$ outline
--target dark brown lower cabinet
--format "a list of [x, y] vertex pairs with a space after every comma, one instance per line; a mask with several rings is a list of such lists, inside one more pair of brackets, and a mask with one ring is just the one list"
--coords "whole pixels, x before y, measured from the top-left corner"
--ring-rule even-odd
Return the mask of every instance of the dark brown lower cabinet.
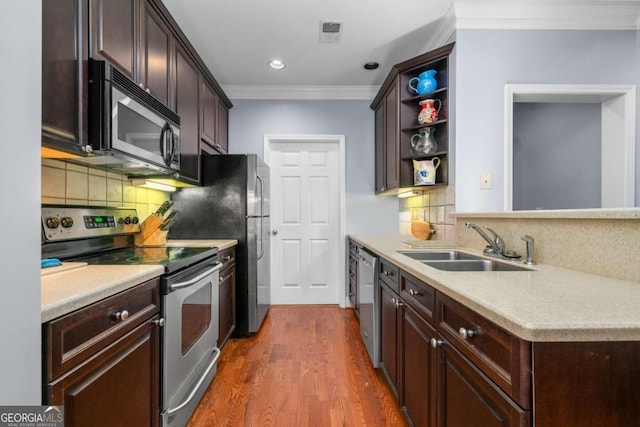
[[405, 305], [402, 309], [402, 334], [401, 345], [404, 357], [402, 364], [402, 409], [410, 424], [416, 427], [430, 427], [435, 421], [436, 386], [434, 375], [436, 371], [435, 349], [431, 348], [430, 340], [436, 336], [435, 329], [422, 318], [411, 308]]
[[85, 364], [49, 384], [47, 404], [65, 406], [65, 426], [157, 426], [159, 421], [159, 347], [159, 328], [150, 321], [141, 325]]
[[159, 279], [156, 278], [81, 309], [43, 324], [43, 405], [64, 405], [64, 425], [69, 426], [158, 426], [160, 411], [160, 358]]
[[451, 427], [493, 427], [516, 426], [525, 427], [529, 426], [531, 421], [531, 414], [523, 410], [517, 405], [463, 356], [446, 342], [442, 342], [439, 347], [439, 366], [437, 371], [439, 403], [437, 425]]
[[217, 345], [221, 350], [235, 329], [236, 325], [236, 276], [235, 253], [235, 246], [221, 250], [219, 253], [219, 258], [222, 263], [222, 267], [219, 274], [219, 327], [218, 340]]
[[633, 427], [640, 425], [640, 341], [622, 342], [601, 342], [533, 343], [534, 394], [535, 420], [536, 426], [569, 426], [592, 427], [604, 426]]
[[400, 386], [399, 381], [400, 377], [398, 372], [400, 355], [397, 354], [400, 348], [398, 341], [400, 324], [398, 307], [399, 297], [385, 285], [383, 284], [379, 286], [380, 316], [380, 331], [381, 335], [380, 348], [381, 353], [380, 362], [380, 366], [388, 381], [392, 391], [397, 398], [400, 398], [399, 390]]
[[380, 366], [410, 425], [420, 427], [600, 427], [604, 426], [633, 427], [640, 426], [640, 341], [574, 342], [531, 342], [521, 339], [464, 305], [382, 258], [379, 264], [378, 288], [380, 327]]
[[235, 307], [236, 269], [234, 264], [220, 272], [219, 295], [219, 331], [218, 346], [221, 350], [233, 332], [235, 328], [236, 311]]

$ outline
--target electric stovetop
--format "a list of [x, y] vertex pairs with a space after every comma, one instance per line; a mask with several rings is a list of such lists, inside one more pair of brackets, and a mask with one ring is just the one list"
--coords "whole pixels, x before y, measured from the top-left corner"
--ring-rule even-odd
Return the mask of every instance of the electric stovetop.
[[86, 262], [90, 265], [138, 265], [142, 264], [161, 265], [165, 267], [165, 273], [169, 273], [180, 270], [197, 263], [208, 258], [214, 257], [218, 252], [218, 248], [188, 247], [132, 247], [74, 259], [72, 260]]

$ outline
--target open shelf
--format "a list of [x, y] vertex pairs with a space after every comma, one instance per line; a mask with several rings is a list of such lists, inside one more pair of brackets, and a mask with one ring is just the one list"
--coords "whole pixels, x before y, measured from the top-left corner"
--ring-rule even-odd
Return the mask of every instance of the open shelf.
[[[449, 58], [454, 46], [454, 42], [394, 65], [371, 105], [375, 113], [376, 169], [376, 194], [386, 194], [395, 192], [400, 188], [413, 188], [426, 191], [448, 185], [449, 175], [449, 95]], [[435, 184], [414, 186], [414, 177], [413, 160], [427, 160], [438, 156], [440, 163], [436, 171]], [[434, 139], [437, 145], [437, 151], [431, 154], [418, 154], [412, 150], [411, 138], [423, 128], [431, 128], [430, 137]], [[419, 96], [409, 86], [410, 80], [429, 70], [435, 70], [436, 90]], [[436, 120], [431, 123], [419, 124], [418, 119], [422, 109], [420, 102], [427, 99], [434, 99], [434, 106], [439, 107]]]
[[443, 87], [434, 91], [421, 95], [417, 95], [407, 98], [403, 98], [400, 102], [405, 103], [419, 102], [425, 99], [436, 98], [437, 98], [442, 94], [448, 90], [448, 88], [447, 87]]
[[436, 151], [438, 152], [427, 154], [420, 154], [416, 153], [408, 156], [405, 156], [401, 157], [401, 160], [420, 160], [427, 159], [440, 156], [445, 156], [449, 153], [446, 151]]
[[441, 125], [446, 124], [448, 120], [446, 119], [440, 119], [442, 120], [438, 120], [431, 123], [420, 124], [415, 126], [405, 127], [401, 129], [404, 132], [409, 132], [416, 131], [422, 128], [429, 127], [435, 127]]

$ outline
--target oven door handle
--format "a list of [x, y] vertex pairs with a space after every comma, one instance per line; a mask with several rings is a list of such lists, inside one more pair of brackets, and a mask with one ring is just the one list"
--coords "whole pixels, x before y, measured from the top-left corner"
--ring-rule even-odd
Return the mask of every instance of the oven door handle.
[[212, 268], [208, 269], [202, 273], [195, 277], [191, 279], [184, 282], [180, 282], [169, 285], [169, 291], [173, 291], [179, 289], [185, 288], [193, 285], [197, 283], [202, 279], [216, 271], [220, 270], [222, 266], [222, 262], [216, 262]]
[[220, 349], [214, 346], [213, 351], [215, 355], [212, 361], [206, 370], [185, 400], [179, 405], [167, 411], [167, 415], [170, 416], [174, 415], [188, 405], [200, 388], [213, 368], [214, 368], [221, 353]]

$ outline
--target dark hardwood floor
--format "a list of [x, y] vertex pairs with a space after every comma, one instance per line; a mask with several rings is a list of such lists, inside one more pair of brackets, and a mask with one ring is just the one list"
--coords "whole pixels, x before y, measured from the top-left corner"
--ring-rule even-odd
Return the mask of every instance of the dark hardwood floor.
[[272, 306], [260, 332], [250, 339], [230, 339], [222, 352], [216, 376], [189, 422], [188, 427], [212, 426], [261, 426], [295, 427], [316, 426], [406, 426], [403, 416], [381, 373], [373, 369], [359, 335], [358, 322], [353, 310], [329, 306]]

